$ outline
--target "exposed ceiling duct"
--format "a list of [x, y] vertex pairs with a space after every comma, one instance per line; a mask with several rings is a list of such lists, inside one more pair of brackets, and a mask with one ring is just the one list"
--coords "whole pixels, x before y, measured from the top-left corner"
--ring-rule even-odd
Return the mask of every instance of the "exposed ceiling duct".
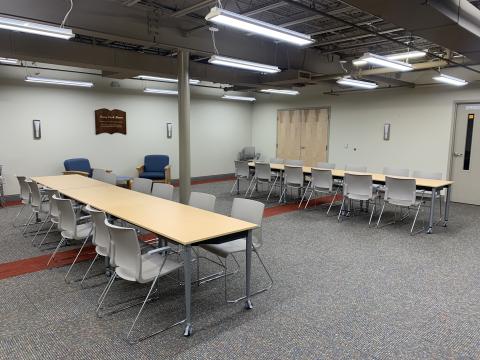
[[387, 21], [407, 29], [416, 35], [447, 48], [460, 53], [475, 61], [480, 61], [480, 10], [466, 0], [344, 0], [349, 4], [382, 18]]

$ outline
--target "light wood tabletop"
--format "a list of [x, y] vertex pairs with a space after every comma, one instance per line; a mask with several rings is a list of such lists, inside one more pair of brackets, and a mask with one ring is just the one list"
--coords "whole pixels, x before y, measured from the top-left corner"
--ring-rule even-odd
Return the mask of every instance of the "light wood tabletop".
[[[59, 192], [75, 200], [89, 205], [135, 225], [167, 238], [177, 243], [184, 245], [192, 244], [254, 229], [259, 226], [254, 224], [216, 213], [203, 210], [186, 205], [104, 183], [100, 186], [96, 185], [97, 181], [83, 177], [86, 181], [76, 183], [79, 187], [74, 188], [70, 179], [73, 175], [62, 175], [55, 177], [45, 177], [31, 178], [46, 187], [56, 183]], [[92, 186], [85, 186], [88, 182]]]
[[[455, 182], [447, 180], [440, 180], [419, 178], [415, 178], [417, 187], [437, 189], [438, 188], [443, 188], [451, 185]], [[332, 170], [332, 176], [339, 178], [343, 178], [345, 175], [345, 173], [360, 174], [364, 174], [371, 175], [374, 182], [379, 183], [385, 183], [385, 177], [386, 175], [378, 173], [362, 173], [358, 172], [348, 171], [337, 169], [324, 169], [327, 170]], [[284, 171], [284, 164], [270, 164], [272, 170]], [[312, 167], [303, 166], [303, 171], [306, 175], [311, 174]], [[252, 162], [248, 162], [250, 167], [254, 167], [256, 163]], [[400, 178], [402, 177], [396, 176], [394, 176]]]
[[76, 174], [70, 175], [46, 176], [34, 177], [30, 178], [40, 184], [55, 190], [71, 189], [76, 188], [82, 188], [104, 186], [109, 186], [109, 184], [80, 175]]

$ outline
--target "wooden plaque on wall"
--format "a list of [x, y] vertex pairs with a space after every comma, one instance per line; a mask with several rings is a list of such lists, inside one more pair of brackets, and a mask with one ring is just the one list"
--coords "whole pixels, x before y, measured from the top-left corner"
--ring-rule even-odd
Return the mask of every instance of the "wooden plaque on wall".
[[95, 124], [96, 134], [107, 133], [112, 134], [116, 133], [127, 134], [126, 125], [126, 112], [117, 109], [111, 110], [104, 108], [95, 111]]

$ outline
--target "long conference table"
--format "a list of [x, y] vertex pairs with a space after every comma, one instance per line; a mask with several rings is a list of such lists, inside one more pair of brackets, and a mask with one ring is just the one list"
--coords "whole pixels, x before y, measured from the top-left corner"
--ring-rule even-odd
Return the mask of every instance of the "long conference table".
[[55, 190], [67, 197], [91, 206], [113, 216], [163, 237], [183, 247], [185, 302], [185, 321], [184, 336], [192, 335], [191, 302], [192, 266], [192, 246], [202, 243], [221, 243], [246, 237], [246, 272], [245, 295], [245, 309], [252, 309], [250, 294], [252, 243], [252, 232], [258, 225], [230, 217], [196, 208], [186, 205], [130, 190], [78, 175], [61, 175], [54, 176], [31, 177], [31, 179], [44, 186]]
[[[433, 195], [434, 193], [445, 189], [446, 193], [445, 204], [445, 209], [442, 226], [447, 227], [450, 205], [451, 187], [454, 182], [447, 180], [442, 180], [419, 178], [414, 178], [416, 181], [416, 185], [417, 189], [422, 190], [431, 191]], [[386, 175], [378, 173], [364, 173], [349, 171], [338, 169], [325, 169], [332, 171], [332, 177], [343, 180], [345, 173], [360, 174], [364, 174], [371, 175], [374, 183], [384, 185]], [[434, 213], [436, 198], [436, 196], [432, 196], [429, 217], [429, 223], [426, 231], [429, 235], [433, 233], [434, 219]], [[284, 164], [277, 164], [271, 163], [270, 165], [272, 171], [278, 171], [281, 175], [284, 171]], [[303, 171], [304, 175], [311, 175], [311, 171], [312, 167], [303, 166]], [[249, 162], [249, 167], [254, 170], [255, 167], [255, 162]], [[280, 189], [283, 185], [283, 176], [280, 176]], [[237, 190], [239, 190], [239, 182], [237, 182]], [[394, 176], [400, 178], [400, 176]]]

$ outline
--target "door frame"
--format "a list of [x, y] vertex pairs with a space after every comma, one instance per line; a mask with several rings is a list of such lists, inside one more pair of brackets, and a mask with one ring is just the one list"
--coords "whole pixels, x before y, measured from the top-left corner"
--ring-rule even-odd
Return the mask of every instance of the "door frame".
[[327, 127], [327, 138], [326, 161], [329, 162], [330, 144], [330, 132], [331, 120], [330, 122], [331, 116], [331, 107], [329, 104], [328, 106], [304, 107], [287, 108], [277, 109], [277, 115], [275, 124], [276, 130], [276, 136], [275, 153], [275, 157], [277, 157], [278, 145], [278, 112], [281, 111], [304, 110], [309, 110], [326, 109], [328, 110]]
[[453, 104], [453, 110], [451, 126], [450, 142], [448, 158], [447, 169], [448, 175], [448, 179], [453, 180], [453, 155], [455, 143], [455, 139], [457, 122], [457, 110], [459, 105], [476, 104], [480, 104], [480, 100], [477, 101], [473, 100], [456, 100]]

